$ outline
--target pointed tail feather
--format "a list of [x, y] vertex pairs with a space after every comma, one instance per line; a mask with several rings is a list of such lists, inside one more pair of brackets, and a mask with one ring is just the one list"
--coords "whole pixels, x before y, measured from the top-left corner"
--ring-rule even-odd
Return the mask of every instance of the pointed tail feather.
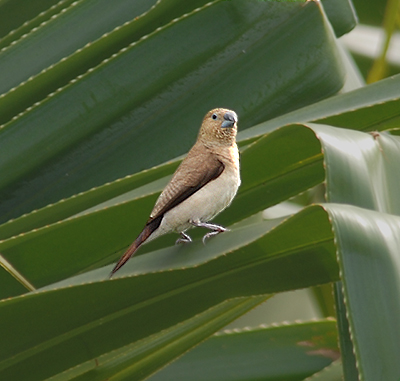
[[143, 242], [144, 241], [141, 242], [138, 240], [139, 236], [130, 246], [126, 252], [123, 255], [113, 269], [110, 275], [110, 279], [114, 274], [114, 273], [120, 269], [134, 254]]
[[136, 239], [129, 247], [120, 259], [111, 272], [110, 278], [133, 256], [138, 249], [149, 237], [159, 226], [161, 222], [163, 216], [162, 215], [148, 222], [143, 230]]

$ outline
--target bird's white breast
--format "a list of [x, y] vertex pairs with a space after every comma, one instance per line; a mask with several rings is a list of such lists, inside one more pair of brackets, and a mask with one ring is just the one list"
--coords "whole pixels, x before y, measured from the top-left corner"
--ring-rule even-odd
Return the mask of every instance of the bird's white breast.
[[186, 230], [192, 226], [189, 221], [193, 220], [203, 222], [209, 221], [228, 206], [231, 202], [236, 194], [240, 183], [240, 177], [238, 167], [230, 165], [226, 167], [219, 177], [211, 181], [184, 201], [165, 214], [160, 226], [151, 237], [151, 240], [163, 234], [168, 233], [173, 231], [177, 232], [181, 232]]

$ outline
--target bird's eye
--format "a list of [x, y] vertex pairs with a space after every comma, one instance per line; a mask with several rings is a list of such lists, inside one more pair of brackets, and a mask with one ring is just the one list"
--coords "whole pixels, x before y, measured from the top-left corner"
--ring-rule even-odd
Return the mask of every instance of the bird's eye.
[[213, 115], [211, 116], [213, 120], [216, 120], [217, 118], [217, 114], [213, 113], [215, 114], [211, 114]]

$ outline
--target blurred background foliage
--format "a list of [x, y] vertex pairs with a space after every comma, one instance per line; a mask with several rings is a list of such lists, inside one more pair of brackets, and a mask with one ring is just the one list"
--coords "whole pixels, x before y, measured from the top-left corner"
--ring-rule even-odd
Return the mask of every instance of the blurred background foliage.
[[366, 1], [354, 0], [353, 3], [357, 13], [359, 24], [353, 32], [343, 40], [352, 54], [365, 80], [370, 83], [400, 72], [400, 36], [399, 27], [400, 23], [399, 2], [396, 0], [368, 0]]

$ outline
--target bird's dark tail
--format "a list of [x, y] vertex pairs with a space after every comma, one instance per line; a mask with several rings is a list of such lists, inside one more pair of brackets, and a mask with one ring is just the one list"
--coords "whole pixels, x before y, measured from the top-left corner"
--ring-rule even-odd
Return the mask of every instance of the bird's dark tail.
[[163, 216], [162, 215], [154, 219], [149, 220], [145, 227], [139, 235], [123, 255], [113, 269], [110, 274], [110, 278], [133, 256], [138, 249], [149, 237], [159, 226], [161, 222]]

